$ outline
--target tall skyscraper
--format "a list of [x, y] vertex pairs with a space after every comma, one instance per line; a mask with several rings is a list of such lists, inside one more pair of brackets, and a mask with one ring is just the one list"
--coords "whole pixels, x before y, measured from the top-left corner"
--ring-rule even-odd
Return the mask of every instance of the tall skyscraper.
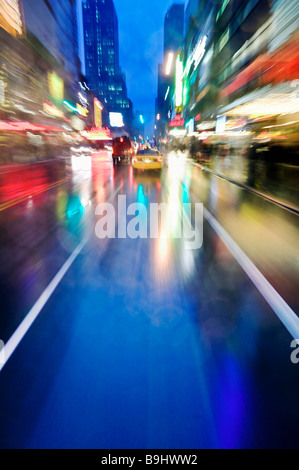
[[166, 56], [170, 51], [174, 52], [183, 46], [184, 34], [184, 4], [173, 4], [169, 9], [165, 17], [164, 22], [164, 55]]
[[[85, 0], [83, 3], [83, 23], [84, 37], [85, 59], [85, 72], [89, 85], [96, 94], [104, 106], [105, 110], [109, 112], [118, 112], [123, 114], [125, 124], [130, 125], [133, 117], [132, 110], [132, 103], [128, 98], [125, 77], [121, 70], [119, 62], [119, 49], [118, 20], [113, 0]], [[103, 118], [104, 124], [108, 125], [107, 118], [104, 112]]]

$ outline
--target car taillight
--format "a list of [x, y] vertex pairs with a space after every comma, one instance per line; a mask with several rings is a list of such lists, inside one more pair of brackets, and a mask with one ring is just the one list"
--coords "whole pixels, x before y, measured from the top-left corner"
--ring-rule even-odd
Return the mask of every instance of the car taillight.
[[112, 147], [112, 154], [114, 154], [114, 149]]

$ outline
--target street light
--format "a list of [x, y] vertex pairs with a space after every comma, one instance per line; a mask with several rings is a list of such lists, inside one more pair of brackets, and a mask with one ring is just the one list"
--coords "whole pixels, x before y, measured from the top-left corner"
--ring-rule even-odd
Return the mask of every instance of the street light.
[[171, 71], [173, 61], [174, 57], [174, 53], [172, 52], [171, 51], [168, 55], [167, 63], [166, 67], [166, 71], [165, 72], [166, 76], [169, 76]]
[[168, 86], [165, 96], [164, 101], [166, 101], [170, 90], [170, 86]]

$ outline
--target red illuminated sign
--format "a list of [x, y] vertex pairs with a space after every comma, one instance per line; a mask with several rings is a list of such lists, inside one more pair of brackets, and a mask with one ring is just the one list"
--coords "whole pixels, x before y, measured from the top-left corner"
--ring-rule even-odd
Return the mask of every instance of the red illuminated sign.
[[275, 84], [288, 81], [299, 79], [299, 57], [298, 48], [299, 42], [297, 37], [292, 38], [272, 54], [262, 54], [240, 73], [237, 76], [225, 89], [221, 91], [220, 95], [222, 99], [232, 94], [255, 79], [259, 85]]
[[169, 127], [183, 127], [185, 123], [185, 120], [181, 118], [181, 114], [177, 114], [174, 119], [169, 123]]

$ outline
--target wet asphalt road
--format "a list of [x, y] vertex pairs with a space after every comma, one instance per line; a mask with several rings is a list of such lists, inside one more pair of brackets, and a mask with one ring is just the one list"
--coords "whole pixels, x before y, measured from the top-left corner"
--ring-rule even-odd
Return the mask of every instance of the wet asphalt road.
[[297, 429], [299, 420], [298, 392], [299, 382], [299, 365], [290, 361], [292, 336], [205, 217], [203, 225], [203, 246], [196, 250], [187, 250], [183, 239], [172, 240], [164, 232], [157, 239], [123, 238], [99, 240], [95, 232], [97, 222], [96, 207], [109, 200], [117, 209], [118, 195], [126, 195], [128, 204], [139, 202], [149, 208], [151, 203], [167, 202], [174, 225], [179, 222], [182, 203], [200, 202], [250, 259], [294, 312], [299, 312], [298, 277], [299, 265], [297, 216], [206, 172], [188, 162], [179, 154], [168, 154], [162, 175], [134, 174], [131, 166], [113, 168], [109, 154], [101, 153], [93, 157], [91, 167], [66, 160], [39, 173], [26, 183], [35, 187], [41, 177], [40, 189], [33, 197], [7, 203], [1, 212], [0, 284], [1, 290], [0, 337], [6, 344], [23, 321], [65, 263], [71, 261], [52, 294], [0, 373], [0, 448], [198, 449], [205, 448], [283, 448], [298, 447]]

